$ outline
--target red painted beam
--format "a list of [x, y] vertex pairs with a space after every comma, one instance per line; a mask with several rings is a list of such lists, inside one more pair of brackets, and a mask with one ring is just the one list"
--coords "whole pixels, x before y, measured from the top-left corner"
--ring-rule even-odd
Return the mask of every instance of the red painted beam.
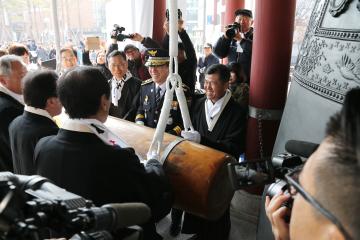
[[[258, 109], [271, 110], [283, 110], [285, 105], [290, 66], [291, 54], [293, 35], [296, 0], [269, 0], [265, 1], [261, 0], [256, 0], [256, 16], [254, 28], [254, 34], [253, 47], [249, 105]], [[258, 119], [255, 117], [250, 117], [248, 121], [246, 147], [246, 160], [260, 158], [259, 131]], [[264, 156], [271, 156], [272, 151], [280, 121], [280, 119], [276, 120], [262, 120], [262, 133]]]

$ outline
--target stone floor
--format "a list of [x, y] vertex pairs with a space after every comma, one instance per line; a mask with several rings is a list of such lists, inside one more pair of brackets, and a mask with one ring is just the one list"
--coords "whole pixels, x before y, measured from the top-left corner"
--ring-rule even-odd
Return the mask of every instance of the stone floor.
[[[260, 201], [260, 197], [254, 195], [248, 194], [242, 191], [236, 191], [230, 206], [231, 227], [230, 236], [229, 240], [256, 240], [256, 234]], [[176, 237], [170, 236], [169, 232], [170, 222], [171, 224], [170, 214], [160, 221], [157, 225], [157, 232], [163, 236], [164, 240], [184, 240], [188, 239], [193, 235], [185, 234], [181, 234]]]

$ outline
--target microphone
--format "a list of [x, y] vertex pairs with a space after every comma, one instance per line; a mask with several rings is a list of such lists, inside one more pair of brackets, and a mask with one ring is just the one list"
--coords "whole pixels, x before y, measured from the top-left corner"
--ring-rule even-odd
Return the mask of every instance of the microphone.
[[310, 142], [294, 140], [290, 140], [286, 142], [285, 147], [286, 151], [292, 154], [294, 154], [302, 157], [307, 158], [318, 148], [319, 144], [314, 143]]
[[87, 216], [84, 220], [90, 220], [89, 227], [94, 231], [102, 230], [106, 230], [111, 231], [135, 225], [140, 225], [146, 222], [150, 219], [151, 215], [151, 210], [146, 204], [142, 203], [116, 203], [112, 204], [107, 204], [100, 207], [95, 207], [88, 209], [84, 210]]

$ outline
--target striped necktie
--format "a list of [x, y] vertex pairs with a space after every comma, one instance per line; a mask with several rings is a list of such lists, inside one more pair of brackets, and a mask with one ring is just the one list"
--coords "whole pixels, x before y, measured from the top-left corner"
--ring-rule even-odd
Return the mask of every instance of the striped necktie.
[[161, 89], [162, 88], [158, 87], [157, 86], [155, 99], [156, 103], [156, 106], [158, 106], [160, 102], [161, 96]]

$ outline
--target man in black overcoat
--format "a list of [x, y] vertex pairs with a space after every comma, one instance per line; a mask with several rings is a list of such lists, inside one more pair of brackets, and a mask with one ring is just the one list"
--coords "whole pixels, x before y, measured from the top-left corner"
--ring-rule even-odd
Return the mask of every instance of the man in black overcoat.
[[23, 93], [25, 105], [24, 112], [21, 116], [19, 116], [10, 124], [9, 131], [10, 142], [12, 153], [13, 164], [15, 173], [20, 174], [30, 175], [37, 174], [33, 160], [35, 147], [38, 141], [45, 136], [56, 135], [58, 131], [58, 127], [52, 117], [60, 114], [61, 112], [62, 106], [57, 96], [56, 87], [56, 82], [59, 76], [53, 71], [45, 70], [30, 73], [23, 79]]
[[169, 213], [173, 199], [168, 180], [165, 175], [161, 163], [156, 159], [149, 159], [146, 164], [142, 164], [132, 148], [118, 145], [118, 138], [109, 131], [103, 123], [107, 120], [110, 103], [110, 87], [100, 70], [94, 67], [82, 66], [71, 70], [62, 75], [58, 81], [58, 96], [70, 118], [62, 123], [57, 135], [43, 138], [38, 143], [35, 150], [35, 162], [37, 169], [37, 173], [52, 180], [57, 185], [93, 201], [98, 206], [106, 203], [137, 202], [143, 202], [150, 207], [152, 215], [151, 220], [142, 226], [144, 230], [145, 240], [152, 240], [163, 239], [156, 232], [154, 222], [158, 221]]
[[235, 36], [228, 36], [230, 31], [226, 31], [223, 36], [218, 39], [214, 46], [214, 52], [219, 58], [223, 58], [228, 57], [228, 62], [237, 62], [241, 64], [244, 70], [247, 79], [247, 83], [250, 83], [251, 63], [252, 55], [253, 33], [253, 28], [251, 27], [253, 23], [253, 18], [252, 11], [247, 9], [239, 9], [235, 11], [235, 21], [232, 25], [232, 28], [236, 29]]
[[9, 139], [9, 131], [8, 129], [10, 124], [15, 118], [23, 113], [23, 107], [24, 109], [23, 101], [21, 83], [22, 79], [27, 72], [26, 66], [25, 65], [20, 57], [12, 55], [5, 55], [0, 58], [0, 171], [13, 171], [13, 166], [12, 161], [10, 144]]
[[[196, 100], [192, 105], [191, 114], [192, 123], [195, 131], [182, 131], [182, 136], [186, 139], [199, 143], [230, 154], [237, 159], [244, 150], [245, 144], [245, 138], [247, 111], [234, 101], [228, 88], [230, 76], [230, 70], [224, 65], [220, 64], [216, 64], [209, 67], [206, 72], [204, 88], [206, 93], [204, 97]], [[196, 233], [196, 239], [209, 240], [224, 240], [228, 239], [230, 228], [230, 221], [229, 208], [218, 220], [211, 221], [186, 213], [184, 218], [184, 222], [182, 231], [185, 233]]]

